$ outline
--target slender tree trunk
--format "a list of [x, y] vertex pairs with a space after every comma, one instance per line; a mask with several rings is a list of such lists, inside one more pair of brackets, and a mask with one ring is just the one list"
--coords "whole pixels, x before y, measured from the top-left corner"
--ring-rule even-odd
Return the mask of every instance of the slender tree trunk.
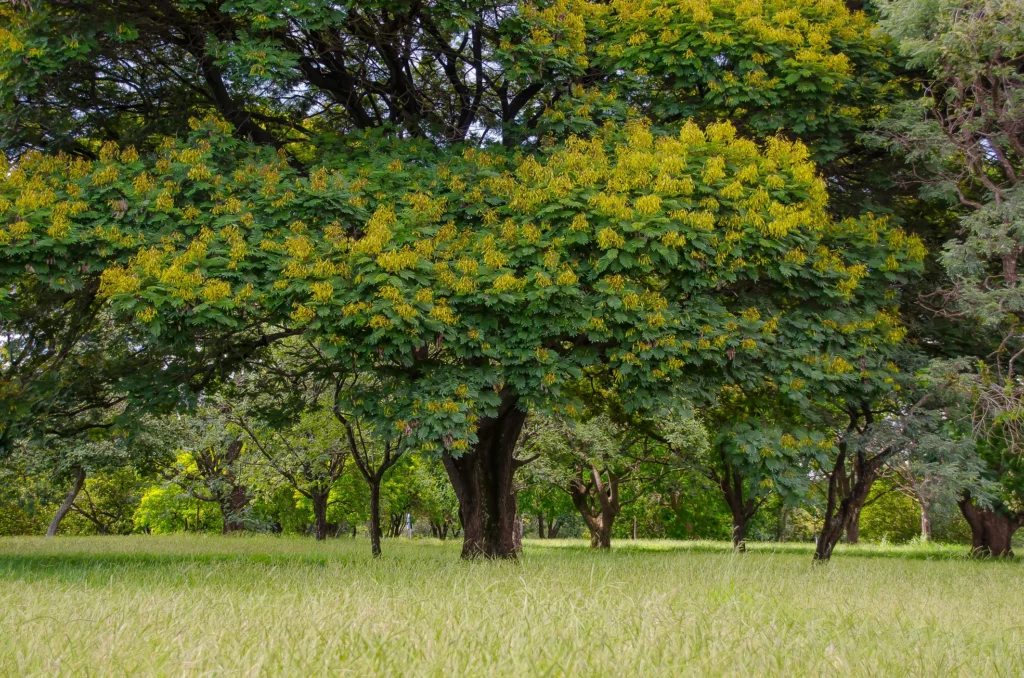
[[85, 470], [80, 466], [76, 466], [72, 470], [73, 483], [66, 496], [65, 499], [54, 516], [46, 532], [46, 537], [53, 537], [57, 534], [60, 524], [66, 515], [71, 509], [73, 504], [82, 488], [84, 484], [86, 476]]
[[459, 511], [464, 533], [462, 557], [466, 559], [479, 557], [513, 559], [517, 557], [520, 545], [516, 530], [517, 508], [513, 480], [516, 464], [514, 458], [515, 446], [526, 419], [526, 413], [517, 408], [516, 398], [505, 396], [496, 417], [482, 419], [477, 432], [478, 442], [471, 450], [456, 458], [445, 452], [443, 461], [459, 503]]
[[633, 518], [632, 540], [637, 540], [638, 532], [638, 523], [637, 518], [635, 515]]
[[545, 536], [544, 519], [543, 514], [537, 513], [538, 529], [538, 538], [543, 539]]
[[785, 541], [788, 515], [788, 509], [784, 504], [780, 511], [776, 532], [776, 541], [781, 542]]
[[314, 521], [314, 534], [317, 541], [323, 540], [327, 538], [329, 530], [327, 519], [328, 502], [329, 496], [327, 493], [311, 492], [311, 500], [313, 505]]
[[997, 509], [984, 509], [976, 507], [968, 493], [958, 502], [961, 512], [971, 529], [972, 535], [972, 554], [979, 557], [1013, 557], [1011, 542], [1013, 535], [1021, 525], [1020, 517], [1011, 515]]
[[921, 535], [922, 541], [928, 542], [932, 540], [932, 525], [930, 517], [930, 506], [928, 502], [918, 501], [921, 509]]
[[735, 552], [745, 552], [746, 530], [746, 519], [741, 508], [733, 511], [732, 540]]
[[369, 529], [371, 541], [371, 552], [373, 557], [378, 558], [382, 555], [381, 542], [380, 509], [380, 478], [373, 478], [369, 480], [370, 490], [370, 524]]

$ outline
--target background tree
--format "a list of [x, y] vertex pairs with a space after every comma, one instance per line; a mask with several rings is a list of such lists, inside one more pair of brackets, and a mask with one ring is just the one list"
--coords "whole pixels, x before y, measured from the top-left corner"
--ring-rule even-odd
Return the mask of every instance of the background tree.
[[246, 513], [251, 497], [243, 479], [244, 449], [243, 433], [227, 419], [226, 412], [215, 406], [200, 409], [192, 416], [175, 416], [169, 425], [177, 427], [179, 432], [178, 452], [175, 461], [160, 470], [164, 478], [198, 501], [215, 504], [220, 510], [223, 520], [222, 530], [224, 534], [246, 530]]
[[[1019, 411], [1020, 395], [1015, 372], [1021, 344], [1019, 320], [1021, 301], [1017, 265], [1023, 249], [1020, 239], [1022, 210], [1021, 178], [1024, 167], [1024, 78], [1020, 75], [1024, 56], [1024, 13], [1018, 3], [1001, 0], [950, 2], [942, 0], [894, 0], [883, 4], [884, 27], [899, 40], [900, 52], [923, 71], [921, 97], [895, 109], [882, 126], [881, 138], [915, 165], [926, 195], [948, 198], [960, 206], [960, 231], [946, 244], [943, 260], [950, 282], [931, 296], [931, 306], [942, 314], [979, 328], [978, 333], [990, 340], [994, 348], [977, 369], [971, 360], [960, 364], [963, 391], [975, 404], [976, 438], [1003, 438], [994, 447], [1007, 447], [1015, 455], [1020, 435], [1011, 413]], [[962, 497], [961, 508], [975, 532], [975, 543], [988, 552], [1006, 552], [1008, 544], [1002, 535], [1012, 531], [1012, 509], [977, 507], [969, 494]]]

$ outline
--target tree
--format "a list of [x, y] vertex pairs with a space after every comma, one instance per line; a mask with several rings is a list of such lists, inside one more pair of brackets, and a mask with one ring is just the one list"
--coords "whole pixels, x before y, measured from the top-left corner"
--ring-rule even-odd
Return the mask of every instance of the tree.
[[226, 413], [212, 407], [201, 409], [191, 416], [176, 416], [168, 424], [179, 429], [179, 451], [174, 462], [161, 470], [162, 475], [195, 500], [216, 504], [223, 518], [222, 533], [228, 534], [246, 530], [245, 513], [250, 500], [250, 493], [243, 480], [243, 460], [244, 443], [241, 431], [227, 420]]
[[550, 419], [537, 425], [533, 435], [522, 445], [522, 454], [531, 455], [519, 461], [520, 465], [539, 463], [538, 469], [533, 475], [544, 479], [567, 495], [590, 531], [592, 548], [609, 548], [615, 520], [626, 506], [643, 497], [651, 485], [673, 470], [673, 448], [655, 442], [638, 428], [614, 423], [605, 411], [579, 420], [566, 418]]
[[225, 418], [243, 431], [245, 438], [254, 450], [257, 458], [252, 463], [267, 467], [286, 482], [299, 494], [311, 502], [314, 519], [314, 535], [317, 540], [325, 539], [338, 528], [329, 524], [328, 515], [332, 492], [337, 481], [344, 474], [348, 453], [343, 431], [327, 407], [311, 410], [302, 414], [296, 423], [287, 427], [275, 427], [251, 419], [242, 406], [230, 407]]
[[[32, 103], [44, 90], [89, 120], [104, 119], [138, 150], [97, 143], [116, 134], [83, 132], [97, 159], [46, 159], [5, 184], [20, 263], [42, 266], [56, 242], [24, 237], [47, 230], [71, 183], [89, 208], [54, 235], [102, 251], [95, 227], [123, 242], [130, 236], [138, 254], [104, 268], [100, 291], [145, 342], [193, 361], [196, 346], [215, 348], [214, 336], [250, 336], [253, 350], [284, 333], [304, 333], [334, 361], [378, 381], [388, 406], [357, 405], [359, 417], [387, 441], [395, 435], [442, 457], [460, 503], [465, 556], [512, 557], [515, 553], [514, 448], [529, 407], [550, 408], [583, 370], [602, 365], [631, 409], [652, 408], [679, 389], [701, 401], [725, 382], [758, 387], [766, 375], [786, 378], [786, 388], [857, 381], [855, 364], [894, 320], [882, 288], [897, 284], [924, 256], [919, 241], [874, 218], [834, 221], [827, 212], [827, 192], [804, 145], [771, 136], [760, 147], [717, 119], [716, 107], [702, 108], [701, 125], [664, 115], [652, 104], [653, 124], [630, 113], [632, 88], [617, 96], [617, 82], [665, 64], [610, 65], [601, 54], [623, 26], [601, 2], [544, 7], [365, 6], [343, 17], [330, 6], [307, 2], [299, 9], [204, 3], [52, 3], [32, 13], [16, 12], [12, 36], [23, 47], [79, 22], [84, 49], [47, 51], [34, 71], [11, 52], [9, 109], [31, 121], [47, 114]], [[735, 65], [749, 90], [770, 89], [765, 105], [783, 108], [819, 80], [839, 91], [860, 86], [844, 76], [841, 42], [873, 41], [869, 26], [837, 4], [760, 16], [768, 52]], [[117, 92], [99, 87], [78, 98], [43, 82], [64, 67], [110, 71], [111, 56], [129, 52], [142, 78], [176, 62], [185, 77], [171, 76], [168, 90], [143, 89], [157, 100], [176, 87], [197, 84], [202, 96], [183, 99], [200, 116], [188, 141], [165, 139], [152, 145], [141, 132], [149, 115], [108, 115]], [[814, 329], [833, 316], [872, 323], [838, 336]], [[762, 76], [760, 60], [810, 81], [795, 88]], [[725, 25], [691, 33], [702, 49], [727, 43]], [[808, 119], [834, 106], [830, 97], [800, 95]], [[401, 68], [422, 51], [437, 56], [438, 71]], [[43, 202], [23, 201], [26, 185], [55, 184]], [[49, 144], [43, 135], [28, 132], [8, 148]], [[219, 61], [208, 53], [214, 41], [225, 49]], [[695, 77], [711, 80], [703, 61]]]
[[[884, 25], [898, 39], [901, 52], [924, 72], [921, 97], [902, 106], [882, 125], [880, 138], [915, 164], [926, 194], [953, 199], [961, 208], [960, 233], [946, 244], [943, 260], [950, 284], [932, 294], [932, 305], [940, 314], [974, 323], [995, 347], [977, 370], [974, 364], [960, 363], [960, 390], [974, 402], [977, 438], [1006, 438], [995, 447], [1004, 446], [1017, 455], [1022, 432], [1016, 425], [1021, 399], [1015, 364], [1024, 338], [1018, 318], [1023, 307], [1017, 268], [1024, 246], [1021, 236], [1024, 162], [1024, 78], [1020, 75], [1024, 57], [1024, 13], [1018, 3], [1007, 0], [891, 0], [883, 5]], [[965, 494], [959, 504], [974, 533], [975, 547], [995, 553], [1008, 553], [1008, 534], [1012, 534], [1012, 509], [976, 507], [970, 494]]]
[[723, 386], [712, 405], [701, 410], [701, 422], [712, 434], [702, 440], [686, 427], [686, 420], [668, 410], [655, 434], [678, 449], [678, 456], [687, 467], [703, 475], [717, 487], [732, 516], [732, 538], [735, 549], [744, 551], [748, 524], [774, 491], [791, 504], [806, 494], [811, 462], [821, 457], [833, 444], [827, 436], [806, 427], [800, 419], [799, 408], [780, 394], [774, 384], [769, 382], [759, 391], [747, 392], [736, 386]]
[[538, 452], [537, 448], [551, 442], [552, 429], [558, 430], [558, 421], [553, 418], [535, 415], [529, 418], [519, 439], [517, 456], [521, 459], [529, 459], [528, 463], [522, 464], [517, 471], [515, 489], [520, 515], [530, 519], [536, 529], [538, 538], [557, 539], [560, 529], [564, 526], [566, 519], [575, 509], [569, 496], [564, 490], [566, 480], [563, 468], [549, 455]]
[[[956, 423], [949, 421], [936, 432], [925, 434], [925, 439], [917, 449], [891, 459], [887, 464], [886, 475], [894, 486], [917, 503], [921, 511], [920, 534], [922, 541], [932, 541], [934, 511], [951, 498], [960, 496], [965, 488], [973, 488], [976, 495], [990, 497], [995, 488], [985, 483], [985, 464], [977, 453], [973, 439], [958, 432]], [[966, 417], [957, 417], [957, 423], [962, 423]]]

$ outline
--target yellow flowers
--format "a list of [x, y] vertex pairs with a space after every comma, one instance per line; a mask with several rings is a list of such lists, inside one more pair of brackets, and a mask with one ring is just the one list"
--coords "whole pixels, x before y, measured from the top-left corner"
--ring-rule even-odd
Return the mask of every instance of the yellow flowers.
[[201, 297], [208, 302], [214, 302], [227, 297], [231, 296], [231, 287], [228, 282], [220, 280], [210, 280], [205, 284], [200, 293]]
[[402, 270], [407, 270], [415, 268], [419, 258], [416, 252], [404, 248], [401, 252], [392, 250], [385, 252], [376, 258], [377, 265], [390, 273], [395, 273]]
[[347, 318], [351, 317], [366, 311], [370, 306], [366, 303], [361, 301], [359, 302], [353, 302], [345, 305], [342, 309], [343, 316]]
[[703, 183], [708, 184], [712, 184], [724, 178], [725, 176], [725, 158], [720, 155], [709, 157], [705, 163], [702, 178]]
[[326, 168], [321, 167], [310, 174], [309, 181], [310, 190], [314, 192], [321, 192], [327, 189], [328, 174]]
[[446, 325], [452, 326], [458, 323], [459, 318], [447, 304], [447, 300], [443, 298], [439, 298], [437, 302], [432, 308], [429, 314], [430, 317], [441, 322]]
[[578, 277], [570, 268], [565, 268], [556, 280], [558, 285], [567, 286], [575, 285], [578, 281]]
[[598, 233], [597, 241], [599, 246], [603, 249], [618, 249], [623, 247], [625, 243], [625, 239], [611, 227], [606, 227]]
[[518, 278], [511, 274], [506, 273], [496, 278], [492, 284], [492, 290], [499, 293], [512, 291], [519, 292], [524, 291], [526, 284], [526, 279]]
[[830, 359], [829, 360], [826, 355], [825, 370], [828, 374], [836, 375], [840, 375], [854, 371], [853, 367], [846, 359], [841, 356], [835, 356]]
[[311, 283], [310, 287], [311, 295], [313, 300], [318, 303], [327, 303], [332, 299], [334, 292], [334, 287], [330, 282], [324, 281]]
[[191, 167], [187, 175], [190, 180], [195, 181], [206, 181], [210, 179], [212, 175], [211, 170], [202, 162]]
[[138, 277], [120, 266], [114, 266], [103, 271], [100, 277], [100, 288], [99, 293], [101, 297], [108, 298], [120, 294], [133, 294], [139, 290], [140, 286], [140, 281]]
[[391, 227], [397, 223], [397, 216], [392, 205], [380, 205], [367, 222], [365, 236], [356, 241], [352, 247], [353, 251], [371, 256], [377, 256], [392, 237]]
[[174, 208], [174, 199], [171, 193], [168, 189], [164, 189], [158, 196], [154, 204], [155, 210], [166, 212]]
[[645, 215], [652, 215], [658, 213], [661, 209], [662, 200], [660, 196], [652, 194], [635, 199], [634, 206], [638, 212]]

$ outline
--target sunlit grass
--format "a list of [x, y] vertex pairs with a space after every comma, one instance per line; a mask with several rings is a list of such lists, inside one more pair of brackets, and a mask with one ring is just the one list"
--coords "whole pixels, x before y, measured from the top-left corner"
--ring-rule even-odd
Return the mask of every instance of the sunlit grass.
[[980, 562], [963, 559], [964, 548], [929, 545], [842, 548], [830, 565], [813, 567], [806, 544], [751, 544], [747, 555], [733, 555], [727, 544], [711, 542], [618, 542], [611, 553], [593, 553], [578, 540], [528, 541], [521, 563], [460, 563], [457, 543], [386, 540], [384, 560], [372, 562], [365, 541], [342, 539], [319, 544], [302, 538], [138, 537], [117, 538], [0, 539], [0, 674], [299, 675], [674, 675], [687, 674], [1024, 675], [1024, 570], [1018, 563]]

